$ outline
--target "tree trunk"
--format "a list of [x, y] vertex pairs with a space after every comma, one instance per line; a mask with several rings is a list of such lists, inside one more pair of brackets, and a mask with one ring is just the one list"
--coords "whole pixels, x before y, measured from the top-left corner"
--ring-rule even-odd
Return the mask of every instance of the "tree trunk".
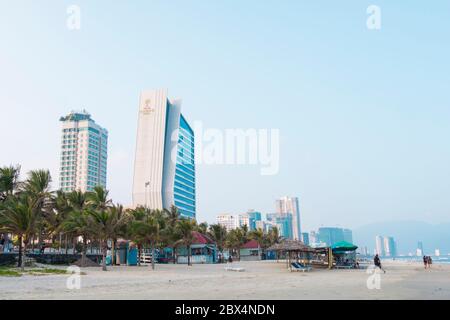
[[24, 241], [22, 253], [21, 266], [21, 271], [24, 272], [25, 268], [25, 263], [26, 251], [27, 243], [25, 242]]
[[106, 262], [106, 255], [107, 247], [106, 242], [104, 246], [103, 245], [102, 256], [102, 269], [103, 271], [107, 271]]
[[174, 247], [170, 247], [171, 249], [171, 255], [173, 260], [173, 264], [175, 264], [175, 251]]
[[141, 245], [138, 245], [138, 266], [141, 266]]
[[111, 256], [112, 254], [111, 261], [111, 265], [113, 266], [115, 265], [116, 257], [115, 250], [116, 242], [117, 242], [114, 238], [112, 241]]
[[155, 270], [155, 248], [153, 244], [152, 247], [152, 270]]
[[191, 247], [192, 246], [188, 245], [188, 266], [191, 266]]
[[19, 250], [18, 263], [18, 267], [21, 267], [22, 265], [22, 260], [23, 256], [22, 258], [23, 248], [22, 243], [23, 237], [21, 236], [18, 237], [19, 245]]
[[84, 267], [86, 266], [87, 248], [87, 239], [84, 235], [83, 237], [83, 244], [82, 253], [81, 262], [81, 266]]

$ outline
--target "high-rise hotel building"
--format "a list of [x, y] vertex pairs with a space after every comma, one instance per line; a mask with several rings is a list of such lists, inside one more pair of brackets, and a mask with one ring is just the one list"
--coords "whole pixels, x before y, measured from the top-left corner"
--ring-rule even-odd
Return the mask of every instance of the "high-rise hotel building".
[[65, 192], [70, 192], [74, 190], [87, 191], [92, 191], [94, 187], [99, 186], [106, 187], [107, 173], [107, 152], [108, 134], [107, 130], [95, 123], [87, 112], [84, 111], [80, 112], [72, 112], [65, 116], [60, 118], [62, 125], [61, 150], [60, 161], [60, 189]]
[[143, 91], [140, 97], [133, 186], [133, 207], [145, 206], [151, 209], [169, 209], [173, 204], [177, 207], [182, 217], [191, 218], [196, 218], [196, 188], [194, 146], [194, 131], [181, 113], [181, 100], [169, 100], [167, 89]]
[[301, 227], [300, 212], [299, 201], [297, 197], [286, 197], [288, 196], [276, 200], [276, 208], [277, 214], [281, 217], [286, 217], [290, 214], [292, 217], [292, 235], [293, 239], [297, 240], [301, 240]]

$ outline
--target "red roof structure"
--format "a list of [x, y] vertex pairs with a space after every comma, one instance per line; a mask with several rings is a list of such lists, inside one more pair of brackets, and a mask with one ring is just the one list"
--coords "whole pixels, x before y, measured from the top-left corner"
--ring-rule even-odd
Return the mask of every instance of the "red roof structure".
[[260, 247], [259, 243], [255, 240], [250, 240], [241, 247], [243, 249], [256, 249], [260, 248]]
[[193, 244], [214, 244], [214, 241], [206, 235], [203, 234], [197, 231], [193, 231], [192, 234], [194, 239], [193, 240]]

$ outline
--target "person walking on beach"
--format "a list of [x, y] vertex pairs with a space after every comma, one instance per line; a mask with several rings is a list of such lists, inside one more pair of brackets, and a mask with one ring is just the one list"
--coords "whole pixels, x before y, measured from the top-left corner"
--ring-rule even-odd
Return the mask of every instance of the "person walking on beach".
[[424, 255], [423, 258], [424, 268], [427, 269], [428, 265], [428, 257]]
[[385, 273], [387, 272], [382, 268], [381, 261], [377, 253], [374, 258], [374, 263], [376, 267], [380, 268], [380, 270], [381, 270]]

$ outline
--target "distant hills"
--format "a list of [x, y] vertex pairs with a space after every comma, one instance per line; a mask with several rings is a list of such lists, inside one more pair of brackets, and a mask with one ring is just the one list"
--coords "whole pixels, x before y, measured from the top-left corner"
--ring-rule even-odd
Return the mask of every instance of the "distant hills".
[[425, 254], [433, 255], [435, 249], [440, 249], [441, 254], [446, 254], [450, 253], [450, 223], [434, 224], [418, 221], [394, 221], [390, 222], [382, 222], [369, 224], [353, 230], [353, 239], [355, 244], [361, 247], [367, 246], [372, 254], [375, 247], [375, 235], [389, 236], [393, 236], [397, 242], [399, 254], [407, 254], [410, 252], [415, 253], [419, 241], [423, 242]]

